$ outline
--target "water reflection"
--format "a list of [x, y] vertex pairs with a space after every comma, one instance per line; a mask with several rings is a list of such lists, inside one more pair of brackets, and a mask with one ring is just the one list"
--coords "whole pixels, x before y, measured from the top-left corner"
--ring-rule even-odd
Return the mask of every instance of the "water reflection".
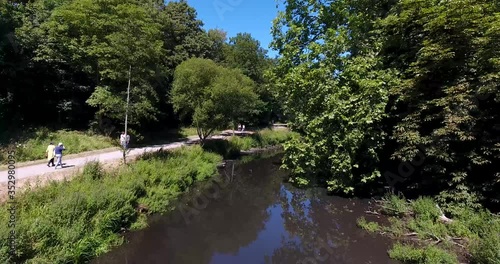
[[356, 227], [356, 220], [366, 209], [366, 203], [358, 200], [351, 200], [325, 196], [324, 191], [319, 189], [299, 190], [281, 183], [284, 172], [279, 170], [277, 165], [272, 164], [280, 157], [256, 161], [236, 167], [234, 180], [224, 188], [217, 199], [209, 199], [206, 207], [186, 222], [181, 213], [177, 211], [165, 217], [160, 217], [153, 221], [148, 229], [127, 235], [129, 243], [97, 259], [92, 263], [189, 263], [198, 264], [213, 263], [217, 264], [232, 263], [270, 264], [285, 263], [390, 263], [386, 252], [389, 242], [382, 238], [369, 235]]

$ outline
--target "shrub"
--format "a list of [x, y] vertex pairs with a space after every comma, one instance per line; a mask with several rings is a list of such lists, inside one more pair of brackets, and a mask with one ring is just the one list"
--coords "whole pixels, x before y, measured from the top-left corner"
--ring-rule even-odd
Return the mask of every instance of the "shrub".
[[363, 217], [362, 217], [357, 220], [357, 225], [363, 229], [369, 232], [376, 232], [380, 230], [380, 226], [375, 222], [369, 222]]
[[424, 248], [418, 248], [407, 245], [403, 245], [397, 242], [389, 252], [389, 256], [394, 259], [398, 260], [404, 263], [415, 264], [434, 264], [438, 263], [443, 264], [454, 264], [458, 263], [458, 259], [453, 255], [446, 251], [435, 246], [428, 246]]
[[382, 199], [383, 203], [383, 210], [385, 214], [393, 216], [402, 216], [408, 214], [410, 210], [410, 206], [403, 197], [398, 196], [394, 195], [387, 195]]
[[415, 214], [415, 216], [422, 220], [426, 220], [433, 221], [437, 219], [441, 214], [439, 210], [436, 206], [436, 203], [431, 198], [425, 197], [421, 197], [411, 203], [411, 207], [413, 211]]

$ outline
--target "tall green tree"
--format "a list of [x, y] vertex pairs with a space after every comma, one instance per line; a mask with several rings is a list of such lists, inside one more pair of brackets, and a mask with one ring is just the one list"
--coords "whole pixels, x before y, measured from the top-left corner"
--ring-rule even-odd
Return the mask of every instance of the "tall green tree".
[[225, 128], [232, 123], [233, 125], [241, 118], [253, 111], [258, 100], [258, 96], [254, 93], [254, 82], [249, 78], [237, 70], [225, 68], [208, 59], [194, 58], [181, 63], [176, 69], [173, 86], [170, 96], [170, 99], [176, 112], [182, 115], [188, 115], [192, 116], [192, 123], [197, 129], [198, 134], [202, 142], [216, 130]]
[[208, 58], [211, 59], [217, 63], [223, 63], [225, 60], [225, 53], [224, 53], [227, 43], [226, 44], [227, 38], [227, 33], [224, 31], [220, 29], [210, 29], [207, 33], [211, 43]]
[[426, 160], [415, 175], [419, 178], [408, 181], [408, 187], [419, 186], [441, 194], [442, 201], [473, 204], [485, 198], [499, 202], [498, 190], [500, 181], [500, 172], [497, 165], [500, 157], [499, 125], [500, 93], [500, 47], [498, 46], [500, 21], [500, 7], [496, 1], [440, 1], [428, 0], [424, 1], [402, 0], [392, 9], [389, 16], [380, 22], [386, 39], [383, 50], [380, 55], [384, 57], [384, 64], [401, 72], [402, 85], [393, 88], [391, 92], [396, 99], [392, 105], [392, 115], [397, 116], [397, 121], [392, 134], [398, 145], [393, 157], [399, 160], [408, 161], [415, 157], [415, 151], [419, 145], [425, 152]]
[[[34, 60], [49, 62], [54, 62], [71, 67], [75, 72], [80, 72], [91, 80], [93, 92], [86, 102], [91, 106], [98, 107], [97, 118], [107, 117], [117, 120], [123, 120], [125, 112], [125, 100], [129, 67], [132, 66], [132, 85], [131, 92], [130, 123], [137, 123], [142, 120], [155, 118], [156, 110], [154, 106], [157, 99], [157, 94], [151, 85], [154, 75], [154, 65], [160, 62], [162, 51], [161, 26], [155, 19], [154, 15], [157, 10], [152, 2], [139, 3], [135, 1], [116, 1], [112, 0], [98, 1], [85, 0], [81, 1], [68, 1], [54, 8], [48, 17], [36, 26], [31, 23], [26, 23], [20, 30], [19, 35], [25, 38], [27, 44], [37, 41]], [[31, 10], [37, 10], [37, 3], [33, 3]], [[25, 20], [33, 21], [28, 15]]]
[[267, 51], [262, 48], [259, 41], [254, 38], [248, 33], [238, 33], [235, 37], [231, 37], [228, 44], [225, 49], [225, 65], [229, 67], [237, 68], [241, 69], [243, 73], [249, 77], [257, 83], [262, 83], [264, 71], [269, 65], [266, 59], [266, 55]]
[[382, 124], [388, 99], [388, 86], [397, 83], [396, 72], [381, 69], [381, 61], [377, 54], [381, 48], [381, 38], [379, 33], [374, 30], [374, 21], [385, 9], [385, 1], [352, 1], [348, 0], [334, 1], [301, 1], [291, 0], [286, 2], [285, 11], [280, 12], [274, 23], [273, 31], [274, 39], [272, 46], [282, 54], [273, 73], [287, 114], [292, 118], [292, 128], [303, 136], [285, 144], [284, 167], [292, 170], [294, 182], [301, 184], [314, 183], [318, 180], [327, 184], [330, 191], [350, 194], [354, 193], [355, 188], [376, 181], [381, 175], [377, 165], [379, 161], [378, 153], [383, 145], [385, 135], [382, 130]]
[[239, 33], [235, 36], [230, 38], [228, 43], [223, 47], [224, 57], [223, 65], [228, 67], [240, 69], [246, 75], [252, 79], [256, 84], [256, 91], [263, 103], [259, 106], [260, 111], [254, 115], [251, 122], [261, 125], [270, 123], [281, 112], [280, 103], [273, 94], [274, 88], [273, 83], [269, 80], [267, 72], [274, 66], [273, 61], [267, 57], [267, 51], [261, 46], [260, 42], [253, 37], [248, 33]]

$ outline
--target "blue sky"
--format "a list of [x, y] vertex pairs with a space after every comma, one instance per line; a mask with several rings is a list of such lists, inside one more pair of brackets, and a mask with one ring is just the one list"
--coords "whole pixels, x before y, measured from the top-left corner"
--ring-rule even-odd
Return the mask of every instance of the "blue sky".
[[277, 16], [276, 0], [187, 0], [188, 4], [196, 9], [199, 19], [203, 21], [205, 29], [219, 28], [227, 32], [228, 38], [236, 35], [237, 33], [244, 32], [250, 33], [254, 38], [260, 41], [262, 47], [268, 51], [268, 57], [275, 57], [277, 53], [269, 48], [269, 44], [272, 40], [271, 30], [272, 20]]

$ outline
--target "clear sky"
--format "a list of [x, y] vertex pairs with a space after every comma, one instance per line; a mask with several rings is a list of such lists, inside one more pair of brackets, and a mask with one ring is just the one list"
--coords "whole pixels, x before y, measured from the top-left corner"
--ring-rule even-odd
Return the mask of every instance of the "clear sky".
[[187, 0], [188, 4], [196, 9], [199, 19], [203, 21], [205, 29], [219, 28], [227, 32], [228, 38], [234, 36], [238, 33], [243, 32], [249, 33], [260, 42], [262, 47], [268, 51], [268, 57], [275, 57], [277, 53], [269, 48], [269, 44], [272, 40], [271, 30], [272, 22], [277, 15], [276, 0]]

